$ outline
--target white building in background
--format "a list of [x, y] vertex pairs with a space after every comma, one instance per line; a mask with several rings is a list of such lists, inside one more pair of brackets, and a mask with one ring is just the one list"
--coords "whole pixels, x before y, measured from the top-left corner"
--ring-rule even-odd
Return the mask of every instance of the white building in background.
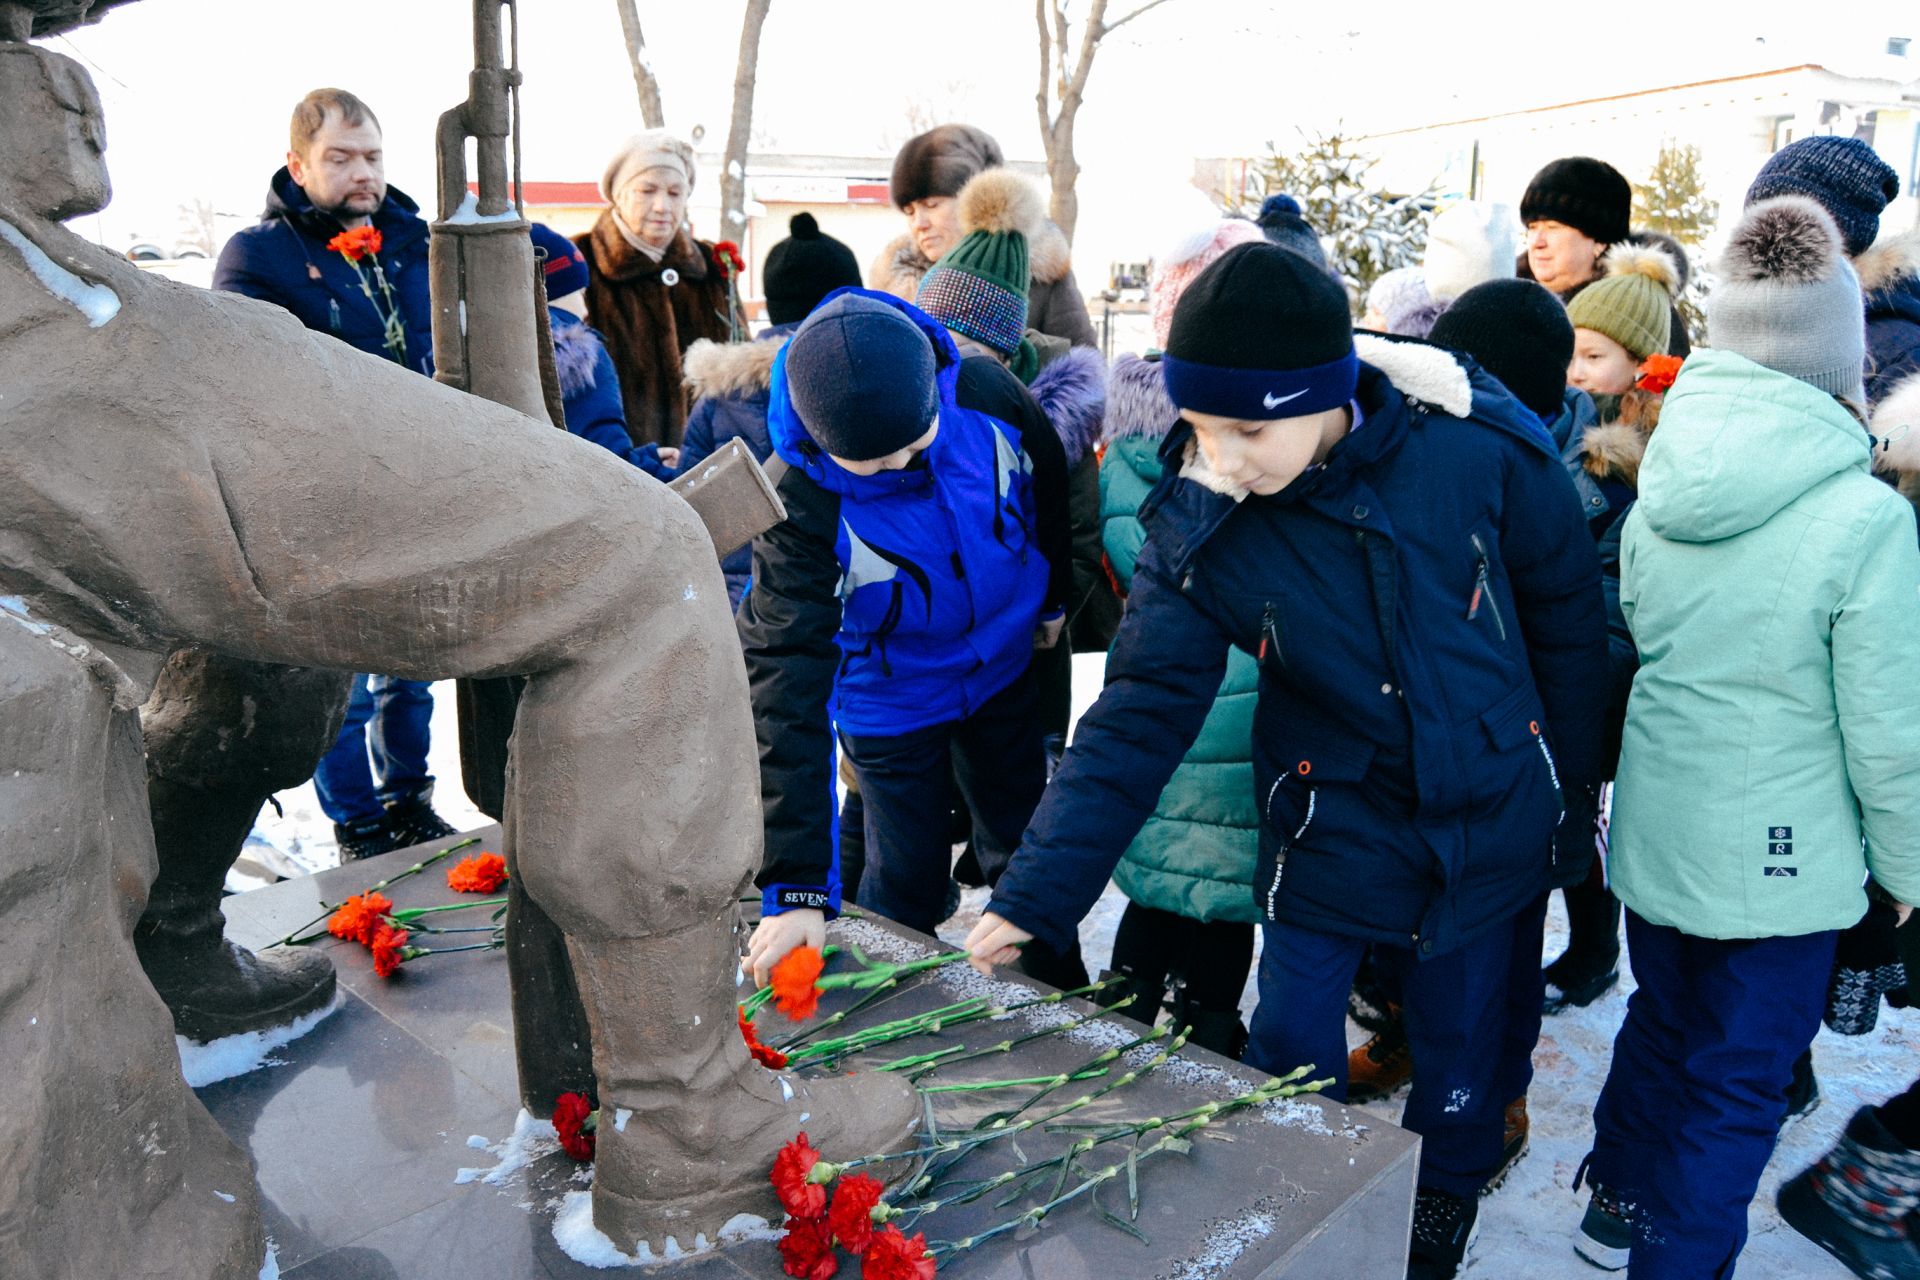
[[1636, 184], [1646, 179], [1663, 144], [1669, 140], [1698, 146], [1708, 196], [1719, 202], [1723, 228], [1741, 204], [1753, 176], [1772, 153], [1798, 138], [1817, 134], [1855, 136], [1869, 143], [1900, 175], [1902, 198], [1883, 215], [1883, 228], [1898, 230], [1920, 225], [1920, 202], [1914, 198], [1920, 149], [1920, 63], [1908, 60], [1906, 39], [1892, 38], [1866, 76], [1809, 63], [1462, 119], [1373, 132], [1353, 139], [1355, 149], [1380, 158], [1372, 175], [1388, 190], [1414, 192], [1435, 184], [1445, 200], [1474, 196], [1517, 204], [1530, 178], [1543, 165], [1559, 156], [1590, 155], [1610, 162]]

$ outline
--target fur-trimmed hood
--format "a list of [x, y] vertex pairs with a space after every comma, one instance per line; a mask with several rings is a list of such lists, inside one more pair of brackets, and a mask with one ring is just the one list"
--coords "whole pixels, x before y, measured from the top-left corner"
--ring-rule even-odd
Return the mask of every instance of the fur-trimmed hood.
[[1124, 439], [1157, 441], [1165, 437], [1179, 419], [1179, 413], [1167, 395], [1160, 361], [1124, 353], [1116, 359], [1108, 376], [1107, 407], [1103, 430], [1103, 443]]
[[599, 335], [589, 326], [569, 313], [549, 307], [549, 319], [558, 386], [563, 398], [571, 398], [596, 386], [596, 367], [603, 345]]
[[1884, 451], [1876, 449], [1875, 470], [1904, 472], [1911, 477], [1920, 477], [1920, 375], [1914, 375], [1898, 383], [1875, 403], [1871, 414], [1869, 431], [1876, 440], [1888, 442]]
[[[921, 279], [934, 265], [915, 246], [911, 236], [904, 234], [887, 244], [868, 267], [867, 287], [891, 293], [910, 301], [915, 297]], [[1065, 278], [1071, 267], [1071, 251], [1065, 236], [1052, 221], [1046, 221], [1042, 230], [1029, 237], [1028, 245], [1031, 279], [1035, 285], [1051, 285]]]
[[682, 360], [683, 380], [694, 398], [752, 394], [767, 391], [771, 384], [771, 369], [776, 356], [797, 325], [785, 325], [770, 329], [753, 342], [724, 343], [702, 338], [689, 347]]
[[1869, 318], [1888, 315], [1920, 324], [1920, 230], [1894, 236], [1874, 246], [1853, 261], [1861, 285]]
[[1069, 471], [1079, 465], [1100, 438], [1107, 399], [1107, 372], [1098, 352], [1092, 348], [1072, 347], [1044, 365], [1029, 386], [1029, 391], [1054, 428], [1064, 447]]

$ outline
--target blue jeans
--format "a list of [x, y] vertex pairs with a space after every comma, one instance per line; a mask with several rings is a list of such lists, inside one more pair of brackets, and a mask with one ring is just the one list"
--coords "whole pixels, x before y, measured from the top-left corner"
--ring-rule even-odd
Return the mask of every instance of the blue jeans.
[[1707, 940], [1654, 924], [1627, 910], [1627, 940], [1638, 984], [1615, 1042], [1609, 1075], [1595, 1107], [1595, 1143], [1590, 1165], [1591, 1179], [1633, 1210], [1635, 1233], [1629, 1268], [1630, 1279], [1730, 1277], [1747, 1236], [1747, 1210], [1775, 1144], [1794, 1062], [1818, 1032], [1838, 932], [1748, 940]]
[[314, 783], [322, 809], [333, 822], [350, 825], [383, 815], [385, 802], [412, 798], [434, 781], [427, 770], [432, 702], [431, 683], [376, 675], [358, 675], [355, 680], [341, 734], [315, 770]]
[[[1405, 1022], [1414, 1064], [1413, 1082], [1402, 1125], [1423, 1137], [1419, 1185], [1463, 1196], [1475, 1196], [1498, 1167], [1503, 1152], [1505, 1107], [1525, 1092], [1531, 1078], [1531, 1053], [1538, 1029], [1540, 937], [1546, 898], [1447, 953], [1415, 961], [1410, 949], [1375, 945], [1376, 959], [1397, 970], [1403, 985]], [[1273, 1075], [1312, 1062], [1314, 1078], [1333, 1077], [1335, 1083], [1323, 1096], [1344, 1102], [1347, 1085], [1345, 1022], [1348, 992], [1367, 941], [1267, 922], [1259, 971], [1259, 994], [1246, 1061]]]

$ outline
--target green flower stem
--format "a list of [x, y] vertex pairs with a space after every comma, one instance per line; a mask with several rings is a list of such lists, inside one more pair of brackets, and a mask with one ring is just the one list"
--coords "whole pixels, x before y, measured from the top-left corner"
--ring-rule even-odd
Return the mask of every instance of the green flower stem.
[[947, 1049], [917, 1055], [878, 1065], [869, 1069], [878, 1072], [886, 1072], [900, 1070], [913, 1070], [952, 1054], [959, 1052], [964, 1046], [954, 1046]]
[[406, 948], [408, 955], [439, 955], [470, 951], [503, 949], [505, 944], [504, 936], [496, 934], [495, 938], [487, 942], [453, 947], [420, 948], [410, 947]]
[[438, 927], [415, 923], [407, 926], [407, 931], [411, 934], [426, 934], [443, 935], [473, 933], [499, 933], [498, 927], [494, 925], [463, 927]]
[[805, 1060], [841, 1058], [911, 1036], [936, 1033], [948, 1027], [961, 1025], [984, 1018], [991, 1010], [984, 997], [977, 997], [965, 1002], [859, 1031], [848, 1036], [807, 1046], [790, 1056]]
[[[1004, 1080], [918, 1087], [922, 1093], [977, 1092], [1012, 1087], [1037, 1085], [1051, 1082], [1055, 1077], [1044, 1076]], [[1081, 1073], [1071, 1078], [1077, 1081], [1105, 1076], [1108, 1072], [1105, 1067]]]
[[[1015, 1038], [1007, 1039], [990, 1046], [974, 1050], [959, 1057], [946, 1060], [937, 1065], [944, 1067], [997, 1054], [1010, 1053], [1013, 1049], [1036, 1040], [1064, 1033], [1098, 1019], [1108, 1012], [1124, 1008], [1131, 1004], [1136, 998], [1130, 995], [1113, 1006], [1049, 1027]], [[1035, 1078], [1034, 1083], [1043, 1083], [1052, 1077]]]
[[[481, 838], [469, 837], [431, 855], [406, 869], [363, 890], [362, 895], [377, 892], [422, 871], [459, 850], [482, 843]], [[325, 929], [305, 937], [298, 936], [304, 931], [327, 920], [338, 906], [329, 906], [327, 910], [269, 946], [302, 945], [328, 935]]]
[[387, 918], [403, 925], [426, 915], [479, 908], [490, 908], [504, 906], [508, 900], [505, 896], [426, 907], [408, 908], [398, 909], [389, 913]]

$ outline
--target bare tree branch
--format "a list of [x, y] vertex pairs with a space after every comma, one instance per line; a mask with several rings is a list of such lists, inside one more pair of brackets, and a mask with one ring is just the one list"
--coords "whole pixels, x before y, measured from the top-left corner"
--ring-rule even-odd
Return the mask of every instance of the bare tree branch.
[[635, 0], [615, 0], [621, 21], [644, 124], [649, 129], [664, 127], [664, 113], [658, 83], [653, 72], [641, 28]]
[[746, 172], [761, 33], [770, 5], [770, 0], [747, 0], [742, 26], [734, 89], [733, 105], [721, 184], [722, 238], [736, 241], [745, 230]]
[[1136, 9], [1106, 25], [1103, 35], [1111, 33], [1132, 20], [1168, 1], [1169, 0], [1150, 0]]
[[[1050, 139], [1052, 126], [1049, 92], [1051, 77], [1051, 60], [1052, 42], [1047, 21], [1047, 0], [1035, 0], [1035, 13], [1039, 39], [1040, 66], [1036, 102], [1040, 130], [1044, 141]], [[1047, 148], [1050, 157], [1051, 147], [1048, 141]]]

